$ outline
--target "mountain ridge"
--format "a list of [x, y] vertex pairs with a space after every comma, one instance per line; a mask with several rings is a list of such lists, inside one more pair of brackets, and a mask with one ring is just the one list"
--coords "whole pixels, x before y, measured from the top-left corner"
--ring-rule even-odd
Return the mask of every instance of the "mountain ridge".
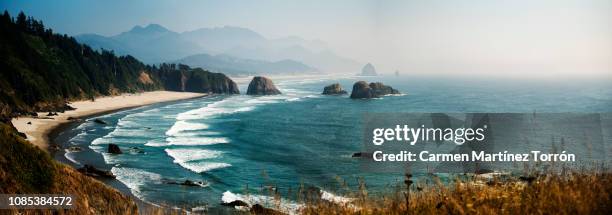
[[[107, 37], [99, 35], [83, 34], [75, 36], [77, 40], [93, 47], [114, 50], [120, 54], [126, 54], [133, 55], [147, 63], [174, 62], [192, 55], [202, 54], [217, 55], [230, 55], [236, 58], [267, 61], [273, 62], [288, 59], [300, 62], [323, 71], [336, 72], [358, 70], [360, 64], [352, 60], [336, 55], [322, 40], [306, 40], [296, 36], [291, 36], [274, 39], [268, 39], [259, 33], [247, 28], [232, 26], [201, 28], [179, 33], [168, 29], [158, 24], [150, 24], [144, 27], [135, 25], [131, 30]], [[301, 47], [301, 51], [295, 52], [296, 47]]]

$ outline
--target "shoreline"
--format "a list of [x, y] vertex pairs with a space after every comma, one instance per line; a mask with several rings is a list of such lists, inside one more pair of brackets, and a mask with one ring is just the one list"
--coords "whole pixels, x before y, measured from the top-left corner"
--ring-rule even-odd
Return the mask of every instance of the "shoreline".
[[[38, 141], [44, 141], [47, 147], [42, 149], [52, 156], [54, 160], [77, 169], [79, 165], [70, 161], [64, 157], [65, 151], [61, 149], [67, 143], [59, 143], [55, 141], [65, 130], [74, 126], [85, 122], [85, 119], [95, 117], [154, 104], [159, 104], [200, 98], [208, 96], [208, 94], [200, 93], [161, 91], [150, 91], [152, 92], [140, 93], [137, 96], [149, 96], [153, 93], [160, 93], [181, 94], [184, 96], [161, 99], [157, 101], [148, 101], [133, 105], [128, 104], [118, 108], [109, 108], [97, 111], [87, 111], [87, 113], [81, 114], [68, 113], [73, 111], [67, 111], [62, 115], [65, 119], [53, 119], [54, 121], [47, 119], [39, 119], [31, 117], [21, 117], [22, 119], [37, 120], [41, 120], [49, 124], [43, 131], [36, 132], [44, 137]], [[148, 210], [160, 211], [171, 210], [167, 208], [144, 201], [133, 195], [129, 189], [123, 183], [116, 179], [108, 179], [93, 177], [97, 180], [125, 195], [129, 196], [136, 204], [140, 213], [146, 212]], [[122, 95], [111, 97], [101, 97], [113, 99], [117, 97], [126, 98], [123, 96], [135, 94], [122, 94]], [[60, 149], [54, 150], [49, 146], [56, 146]], [[73, 120], [67, 120], [68, 117], [73, 117]], [[31, 143], [39, 147], [39, 146], [28, 140]], [[59, 156], [64, 159], [58, 159]], [[18, 131], [22, 132], [19, 128]]]
[[19, 132], [26, 134], [28, 142], [50, 153], [53, 145], [52, 140], [58, 134], [73, 123], [82, 122], [83, 119], [98, 115], [101, 115], [127, 109], [159, 103], [177, 101], [204, 97], [208, 95], [204, 93], [177, 92], [167, 91], [152, 91], [143, 93], [131, 94], [123, 94], [116, 96], [100, 97], [93, 101], [76, 101], [69, 104], [77, 110], [66, 111], [55, 116], [46, 116], [47, 112], [39, 112], [37, 117], [23, 117], [13, 118], [11, 122]]

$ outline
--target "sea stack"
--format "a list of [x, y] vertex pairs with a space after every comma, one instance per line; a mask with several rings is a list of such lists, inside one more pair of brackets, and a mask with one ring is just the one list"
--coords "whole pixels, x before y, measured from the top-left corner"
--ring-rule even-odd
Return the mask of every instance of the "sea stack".
[[110, 144], [109, 143], [107, 152], [111, 154], [122, 154], [122, 152], [118, 145], [114, 144]]
[[365, 76], [377, 76], [377, 73], [375, 68], [371, 63], [367, 63], [362, 69], [361, 73], [358, 75]]
[[363, 81], [358, 81], [353, 85], [353, 89], [350, 98], [354, 99], [365, 98], [377, 98], [381, 96], [392, 94], [397, 94], [401, 93], [397, 90], [380, 82], [377, 82], [368, 84], [367, 82]]
[[323, 93], [321, 94], [328, 95], [340, 95], [347, 94], [347, 92], [346, 91], [342, 89], [341, 85], [338, 83], [334, 83], [336, 84], [327, 85], [329, 86], [324, 87]]
[[249, 85], [247, 91], [247, 95], [274, 95], [281, 94], [281, 92], [276, 88], [271, 79], [266, 78], [266, 77], [257, 76], [252, 79], [252, 80]]

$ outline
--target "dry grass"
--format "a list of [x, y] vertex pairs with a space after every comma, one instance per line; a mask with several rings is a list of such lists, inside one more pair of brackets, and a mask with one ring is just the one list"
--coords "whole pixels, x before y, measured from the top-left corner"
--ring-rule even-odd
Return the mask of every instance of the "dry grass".
[[604, 171], [566, 171], [559, 173], [550, 173], [541, 175], [529, 183], [517, 179], [501, 181], [497, 179], [484, 182], [473, 178], [463, 179], [457, 179], [449, 184], [440, 183], [435, 176], [425, 182], [413, 183], [408, 174], [404, 185], [384, 196], [369, 197], [364, 187], [352, 195], [356, 200], [346, 204], [338, 204], [322, 200], [306, 201], [306, 207], [302, 210], [303, 214], [612, 214], [612, 174]]

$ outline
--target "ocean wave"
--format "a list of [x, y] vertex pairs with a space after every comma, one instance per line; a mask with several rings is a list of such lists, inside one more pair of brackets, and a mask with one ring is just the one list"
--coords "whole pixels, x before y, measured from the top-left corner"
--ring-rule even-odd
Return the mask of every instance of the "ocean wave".
[[197, 173], [201, 173], [216, 169], [224, 168], [232, 166], [230, 165], [232, 164], [217, 162], [182, 162], [177, 164], [183, 167]]
[[147, 143], [145, 143], [145, 146], [150, 146], [155, 147], [166, 146], [168, 145], [166, 141], [164, 140], [155, 139], [147, 141]]
[[230, 203], [239, 200], [244, 202], [251, 206], [255, 204], [259, 204], [263, 206], [272, 208], [277, 209], [282, 212], [289, 214], [300, 214], [299, 212], [304, 208], [303, 204], [296, 203], [296, 202], [284, 199], [280, 199], [280, 204], [276, 205], [279, 201], [273, 197], [261, 195], [251, 194], [247, 195], [237, 194], [227, 191], [223, 193], [221, 200], [224, 203]]
[[69, 152], [67, 149], [64, 155], [64, 157], [75, 164], [80, 165], [81, 165], [81, 163], [77, 161], [74, 155], [74, 152]]
[[196, 137], [184, 136], [181, 136], [177, 137], [170, 137], [166, 138], [167, 144], [170, 145], [180, 145], [184, 146], [191, 145], [191, 146], [196, 145], [210, 145], [224, 143], [228, 143], [231, 141], [227, 138], [223, 137]]
[[223, 154], [224, 153], [220, 151], [201, 149], [192, 149], [186, 148], [184, 149], [165, 149], [165, 151], [169, 156], [173, 158], [175, 163], [183, 163], [193, 161], [208, 159], [217, 158]]
[[161, 175], [143, 170], [142, 169], [121, 167], [114, 167], [110, 170], [116, 177], [116, 179], [120, 181], [124, 184], [130, 189], [132, 193], [140, 199], [143, 199], [140, 189], [147, 184], [150, 183], [158, 184], [161, 183]]
[[192, 110], [187, 111], [182, 113], [179, 113], [176, 118], [178, 120], [184, 120], [203, 119], [218, 115], [227, 114], [250, 111], [255, 108], [252, 106], [243, 106], [243, 98], [227, 98], [227, 99], [212, 103], [204, 107]]
[[330, 192], [323, 190], [321, 190], [321, 199], [338, 204], [346, 204], [352, 202], [354, 199], [346, 197], [336, 195]]
[[190, 131], [207, 129], [209, 126], [205, 124], [201, 123], [195, 123], [183, 121], [177, 121], [165, 134], [169, 136], [174, 136], [184, 131]]

